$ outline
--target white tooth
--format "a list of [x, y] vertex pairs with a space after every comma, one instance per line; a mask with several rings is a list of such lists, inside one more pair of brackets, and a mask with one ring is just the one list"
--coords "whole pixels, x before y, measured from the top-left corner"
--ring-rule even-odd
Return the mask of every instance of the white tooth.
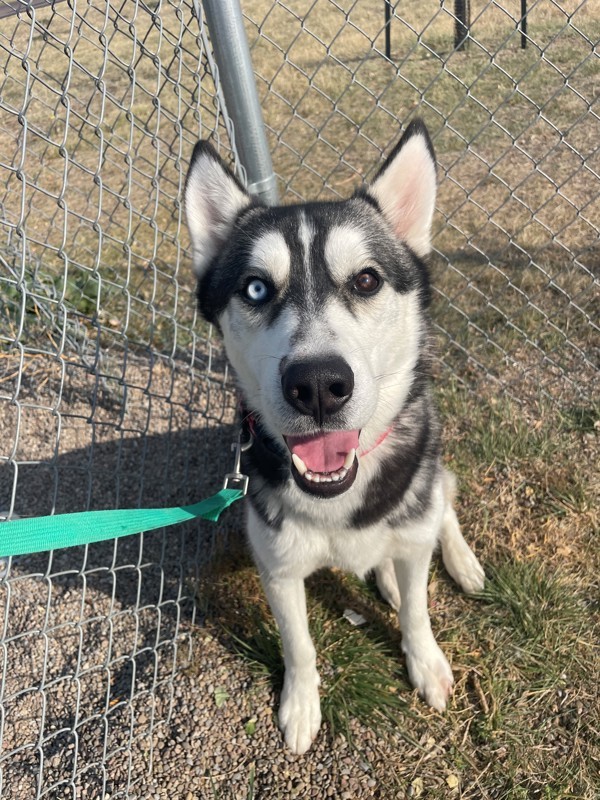
[[339, 472], [335, 472], [331, 474], [331, 476], [332, 480], [338, 482], [342, 477]]
[[321, 477], [318, 473], [314, 473], [313, 475], [312, 473], [312, 481], [316, 483], [320, 483], [321, 481]]
[[305, 478], [311, 481], [314, 479], [314, 475], [312, 472], [308, 471], [304, 474], [304, 476]]
[[321, 476], [321, 482], [330, 482], [332, 481], [332, 477], [329, 473], [328, 475], [325, 475]]
[[344, 469], [349, 470], [353, 465], [356, 454], [356, 450], [353, 448], [347, 455], [344, 462], [343, 467]]
[[301, 458], [297, 454], [293, 453], [292, 456], [292, 460], [296, 468], [300, 475], [305, 475], [307, 472], [307, 467]]

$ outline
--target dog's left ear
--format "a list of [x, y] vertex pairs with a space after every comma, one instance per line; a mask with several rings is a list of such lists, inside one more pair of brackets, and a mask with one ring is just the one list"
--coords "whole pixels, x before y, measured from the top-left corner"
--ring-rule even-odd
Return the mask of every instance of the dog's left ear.
[[396, 236], [408, 244], [417, 255], [422, 257], [428, 254], [431, 248], [431, 225], [435, 204], [437, 182], [434, 150], [425, 124], [419, 118], [411, 122], [397, 145], [388, 157], [366, 192], [375, 199]]
[[184, 202], [186, 215], [192, 246], [193, 268], [197, 278], [201, 277], [220, 248], [225, 242], [239, 214], [254, 201], [241, 184], [228, 168], [209, 142], [201, 141], [196, 144], [193, 152], [184, 190]]

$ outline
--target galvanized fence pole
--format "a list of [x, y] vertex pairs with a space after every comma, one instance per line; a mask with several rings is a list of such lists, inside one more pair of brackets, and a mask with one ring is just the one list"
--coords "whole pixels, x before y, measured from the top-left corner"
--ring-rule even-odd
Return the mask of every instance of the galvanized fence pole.
[[232, 119], [235, 132], [236, 148], [247, 174], [249, 191], [270, 204], [278, 203], [277, 186], [255, 81], [239, 0], [203, 0], [203, 6], [228, 115]]

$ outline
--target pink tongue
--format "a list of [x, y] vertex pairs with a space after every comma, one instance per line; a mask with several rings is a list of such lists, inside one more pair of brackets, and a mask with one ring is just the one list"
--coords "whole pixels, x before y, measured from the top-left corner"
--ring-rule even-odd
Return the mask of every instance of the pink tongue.
[[309, 470], [313, 472], [332, 472], [341, 468], [349, 451], [358, 448], [359, 430], [353, 431], [337, 431], [302, 437], [292, 436], [286, 437], [286, 441], [291, 452], [301, 458]]

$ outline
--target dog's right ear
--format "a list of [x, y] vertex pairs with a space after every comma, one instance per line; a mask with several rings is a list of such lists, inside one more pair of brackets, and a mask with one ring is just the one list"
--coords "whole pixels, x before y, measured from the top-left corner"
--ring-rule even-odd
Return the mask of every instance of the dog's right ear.
[[409, 125], [404, 134], [379, 171], [367, 192], [375, 200], [391, 227], [394, 234], [409, 245], [419, 257], [427, 256], [431, 248], [431, 225], [434, 212], [436, 193], [436, 167], [434, 150], [425, 124], [420, 119], [414, 119]]
[[201, 277], [215, 255], [226, 240], [231, 229], [240, 212], [251, 204], [253, 200], [222, 160], [210, 143], [206, 141], [199, 141], [194, 148], [184, 190], [184, 205], [192, 247], [193, 268], [197, 277]]

